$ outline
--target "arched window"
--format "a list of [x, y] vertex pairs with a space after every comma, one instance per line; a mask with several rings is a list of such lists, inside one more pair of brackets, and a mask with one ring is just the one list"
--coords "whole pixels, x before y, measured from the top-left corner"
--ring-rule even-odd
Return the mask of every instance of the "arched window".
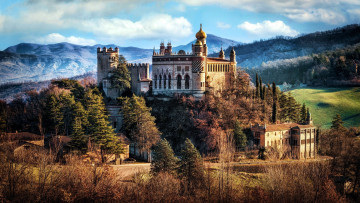
[[186, 75], [185, 78], [185, 89], [189, 89], [189, 84], [190, 86], [189, 82], [190, 84], [190, 79], [189, 75]]
[[168, 89], [171, 89], [171, 75], [169, 73], [168, 78]]
[[181, 79], [182, 81], [181, 75], [178, 75], [177, 78], [177, 89], [181, 89]]
[[164, 75], [164, 89], [166, 89], [166, 75]]
[[157, 87], [157, 75], [155, 75], [154, 78], [154, 86], [156, 90]]
[[159, 89], [161, 89], [162, 83], [162, 77], [163, 76], [159, 75]]

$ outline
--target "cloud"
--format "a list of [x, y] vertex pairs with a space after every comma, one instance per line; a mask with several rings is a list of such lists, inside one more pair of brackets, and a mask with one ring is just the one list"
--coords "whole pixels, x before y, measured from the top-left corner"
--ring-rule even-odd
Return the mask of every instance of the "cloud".
[[186, 37], [192, 34], [192, 25], [187, 19], [183, 17], [179, 17], [175, 18], [169, 15], [165, 14], [156, 14], [147, 16], [138, 21], [134, 21], [123, 19], [116, 18], [108, 19], [101, 19], [89, 21], [84, 21], [81, 26], [80, 29], [93, 32], [95, 35], [99, 35], [107, 37], [119, 37], [127, 39], [141, 38], [142, 39], [156, 39], [167, 38], [169, 39]]
[[231, 26], [232, 25], [221, 22], [217, 22], [217, 27], [223, 29], [227, 29], [231, 27]]
[[79, 37], [72, 36], [68, 37], [66, 37], [58, 33], [52, 33], [45, 36], [46, 37], [41, 37], [34, 40], [32, 41], [36, 43], [47, 44], [52, 44], [57, 43], [66, 42], [79, 45], [95, 45], [96, 43], [96, 41], [91, 39], [87, 39]]
[[237, 27], [241, 29], [245, 30], [250, 33], [256, 35], [260, 37], [264, 37], [268, 38], [281, 35], [284, 36], [289, 36], [293, 37], [298, 35], [300, 33], [293, 29], [292, 29], [283, 22], [281, 21], [273, 21], [275, 22], [267, 21], [262, 21], [264, 22], [254, 24], [247, 22], [240, 24]]
[[228, 0], [224, 1], [210, 0], [180, 0], [185, 4], [193, 6], [212, 5], [217, 5], [226, 7], [231, 8], [235, 8], [243, 10], [247, 10], [252, 12], [263, 13], [277, 13], [287, 17], [294, 20], [301, 22], [322, 22], [330, 24], [340, 24], [346, 22], [347, 19], [346, 16], [351, 16], [347, 9], [349, 9], [360, 6], [360, 0], [285, 0], [287, 1], [281, 0]]
[[4, 28], [5, 22], [5, 16], [0, 15], [0, 32], [2, 32]]
[[293, 9], [292, 9], [284, 11], [287, 13], [284, 15], [291, 19], [301, 22], [317, 22], [319, 21], [324, 22], [330, 24], [338, 24], [346, 22], [346, 18], [341, 14], [333, 11], [322, 9], [313, 9], [305, 10]]

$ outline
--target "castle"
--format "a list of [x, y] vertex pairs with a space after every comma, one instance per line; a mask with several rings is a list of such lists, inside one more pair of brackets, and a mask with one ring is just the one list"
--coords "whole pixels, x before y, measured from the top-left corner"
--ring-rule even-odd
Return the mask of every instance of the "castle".
[[[236, 72], [236, 57], [234, 49], [231, 50], [229, 60], [225, 59], [225, 54], [222, 47], [218, 57], [208, 57], [208, 49], [206, 43], [206, 35], [200, 24], [200, 29], [196, 34], [196, 43], [192, 45], [192, 53], [187, 53], [183, 50], [178, 51], [178, 53], [173, 53], [171, 43], [168, 43], [166, 47], [162, 41], [159, 52], [153, 51], [152, 62], [152, 81], [149, 76], [149, 64], [126, 64], [131, 74], [131, 90], [136, 94], [147, 93], [151, 88], [153, 95], [163, 95], [172, 96], [176, 94], [184, 94], [191, 95], [197, 98], [201, 98], [206, 91], [216, 91], [224, 89], [228, 87]], [[119, 51], [118, 47], [114, 49], [105, 47], [97, 49], [97, 58], [98, 62], [97, 71], [98, 84], [103, 90], [108, 97], [117, 98], [120, 94], [119, 90], [111, 88], [110, 79], [110, 71], [118, 66]]]
[[[119, 54], [119, 50], [117, 47], [113, 50], [112, 48], [107, 49], [105, 46], [102, 50], [99, 46], [97, 49], [97, 80], [98, 86], [102, 87], [102, 89], [108, 97], [115, 99], [121, 94], [118, 89], [112, 88], [111, 85], [110, 78], [111, 74], [111, 70], [115, 69], [118, 65]], [[133, 63], [127, 63], [127, 67], [130, 73], [131, 79], [131, 88], [132, 92], [138, 95], [142, 93], [148, 92], [151, 85], [151, 80], [149, 77], [149, 63], [141, 63], [137, 64]]]
[[230, 60], [226, 60], [222, 47], [218, 58], [208, 57], [208, 51], [206, 43], [206, 38], [207, 36], [200, 24], [200, 29], [196, 34], [196, 43], [192, 45], [192, 53], [187, 53], [183, 50], [178, 51], [178, 53], [173, 53], [171, 43], [168, 43], [166, 47], [163, 42], [160, 45], [160, 51], [157, 53], [154, 48], [152, 59], [152, 77], [153, 81], [152, 88], [153, 95], [163, 95], [186, 94], [192, 95], [197, 98], [201, 98], [206, 91], [225, 89], [230, 83], [236, 71], [236, 57], [234, 49], [231, 50], [230, 55]]

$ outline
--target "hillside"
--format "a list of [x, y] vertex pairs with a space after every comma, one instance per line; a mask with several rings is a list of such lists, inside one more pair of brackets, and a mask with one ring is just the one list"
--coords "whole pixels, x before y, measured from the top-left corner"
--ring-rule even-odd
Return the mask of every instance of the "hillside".
[[[339, 28], [323, 32], [317, 32], [305, 35], [295, 38], [278, 37], [274, 39], [267, 40], [263, 40], [248, 44], [243, 44], [235, 46], [237, 61], [239, 66], [251, 68], [260, 66], [264, 62], [272, 61], [282, 59], [288, 59], [310, 55], [314, 53], [321, 53], [321, 52], [333, 50], [355, 44], [360, 42], [360, 25], [349, 25]], [[231, 48], [225, 50], [226, 57], [229, 55]], [[215, 56], [218, 54], [214, 54], [211, 56]]]
[[323, 127], [324, 128], [330, 128], [332, 119], [337, 113], [340, 114], [343, 120], [346, 127], [350, 127], [354, 126], [359, 127], [360, 125], [360, 86], [355, 88], [314, 88], [296, 89], [291, 91], [291, 93], [299, 103], [304, 103], [308, 106], [312, 114], [314, 123]]

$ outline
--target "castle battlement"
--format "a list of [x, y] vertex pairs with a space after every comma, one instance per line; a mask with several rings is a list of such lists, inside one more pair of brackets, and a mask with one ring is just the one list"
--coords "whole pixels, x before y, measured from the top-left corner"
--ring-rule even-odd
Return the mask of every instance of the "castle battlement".
[[97, 49], [97, 53], [110, 54], [116, 53], [119, 54], [119, 49], [120, 48], [116, 47], [115, 48], [113, 51], [112, 47], [108, 48], [104, 47], [101, 49], [99, 46]]
[[149, 67], [149, 63], [127, 63], [127, 67], [130, 68], [145, 68]]

